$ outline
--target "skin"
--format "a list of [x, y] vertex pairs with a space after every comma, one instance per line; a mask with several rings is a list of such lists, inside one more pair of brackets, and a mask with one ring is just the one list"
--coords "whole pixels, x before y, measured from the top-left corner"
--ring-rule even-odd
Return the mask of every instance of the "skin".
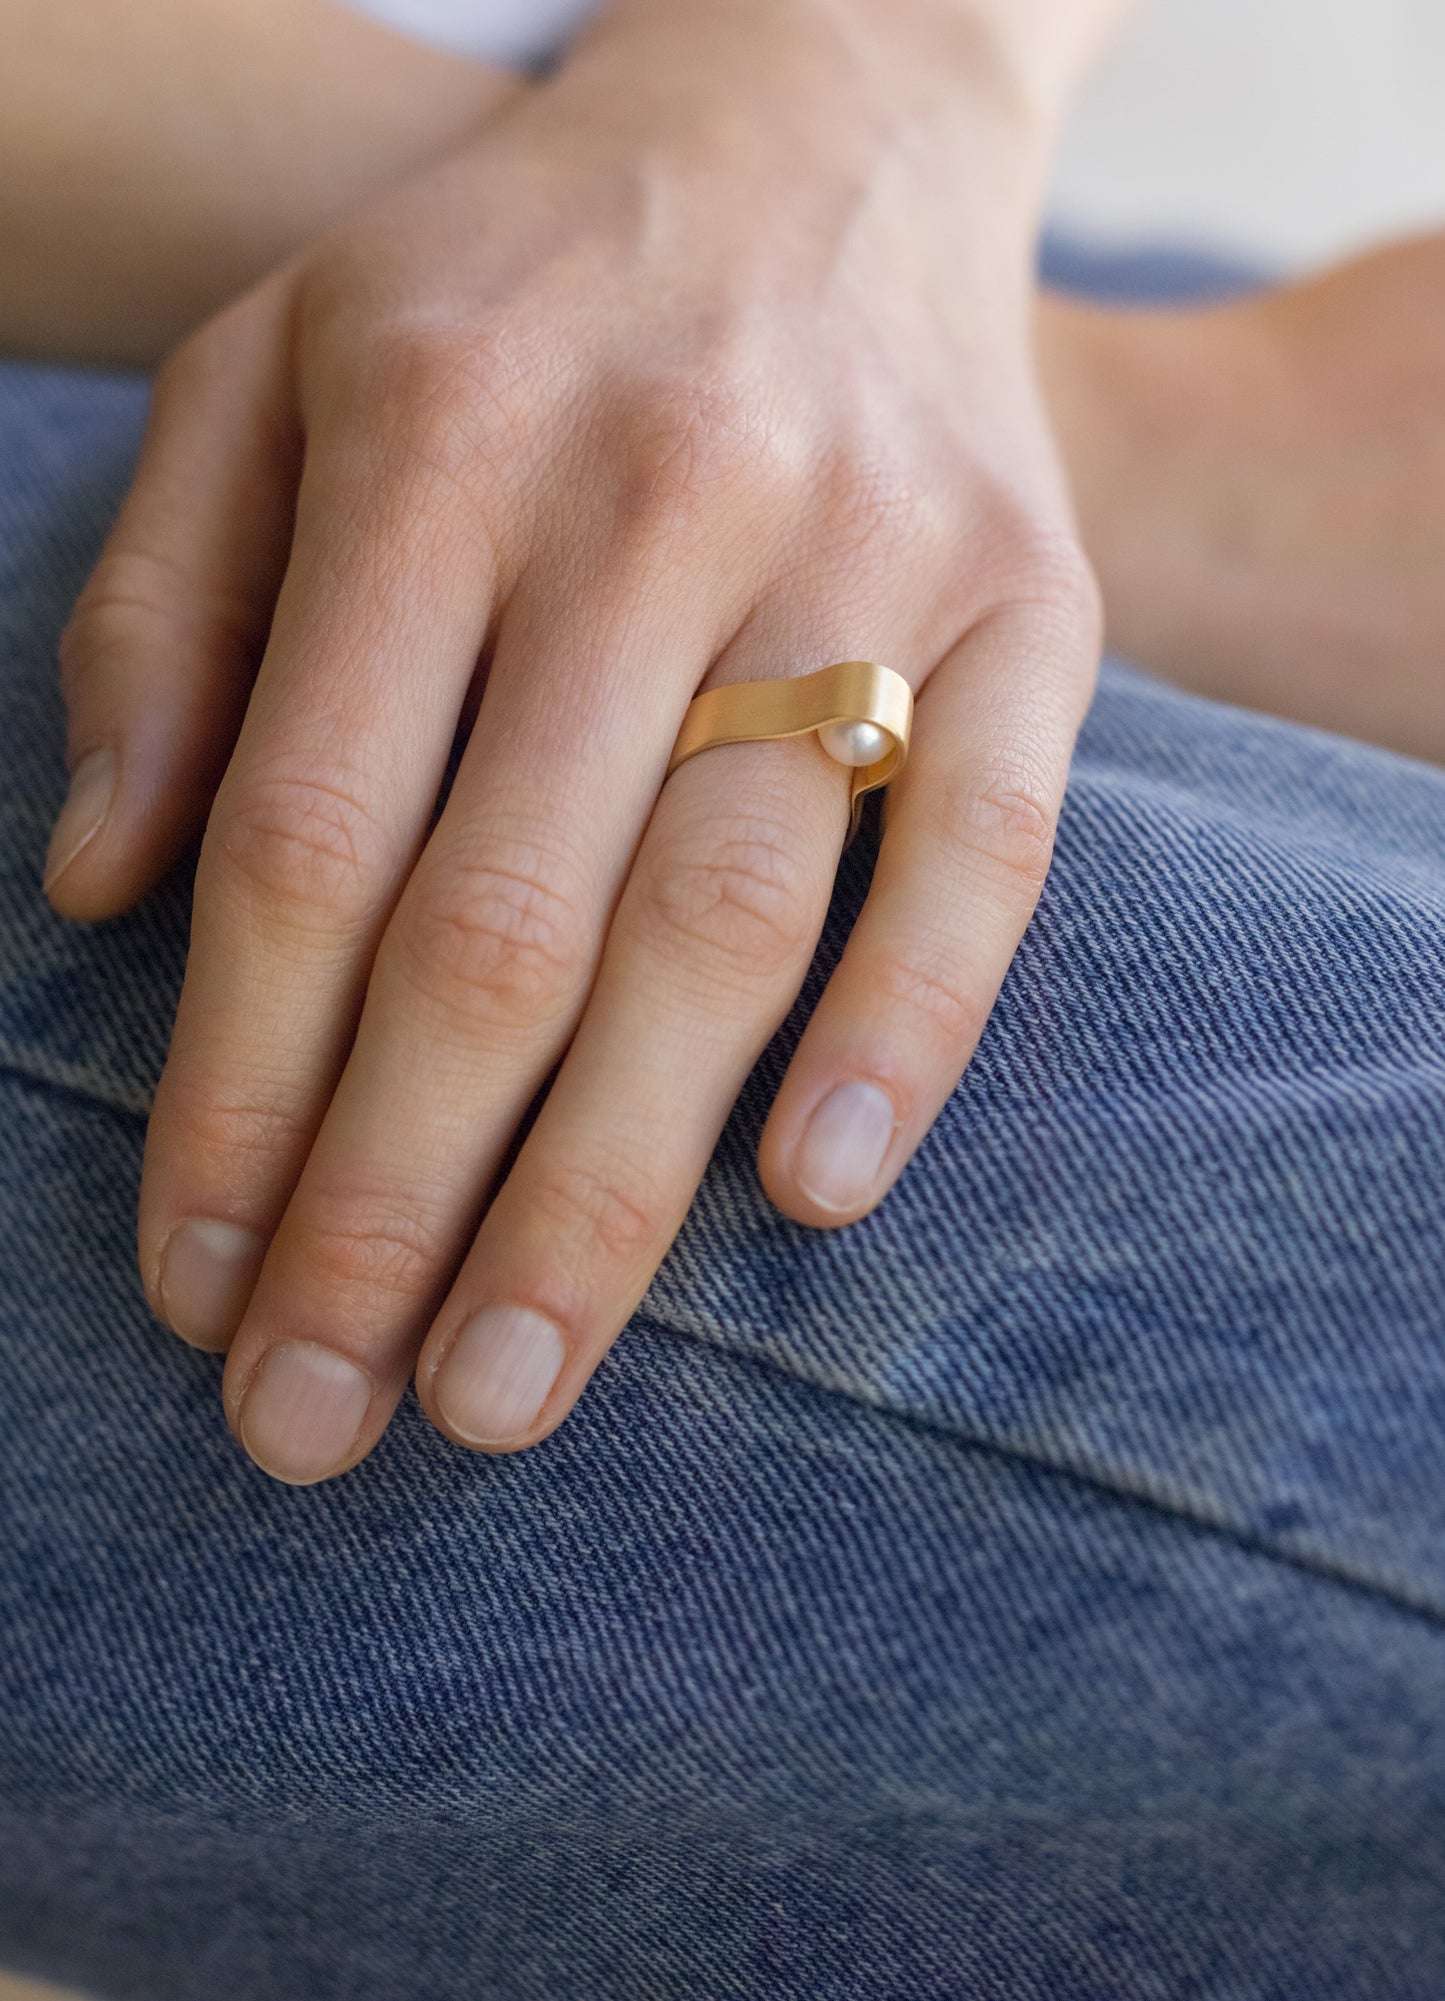
[[1085, 539], [1105, 593], [1109, 641], [1116, 649], [1193, 690], [1445, 762], [1445, 592], [1445, 405], [1439, 359], [1445, 339], [1445, 235], [1436, 234], [1379, 248], [1336, 269], [1228, 306], [1190, 314], [1102, 314], [1055, 301], [1043, 308], [1040, 354], [1052, 412], [1071, 468]]
[[[1445, 409], [1436, 362], [1445, 323], [1445, 235], [1385, 246], [1330, 272], [1211, 311], [1110, 311], [1046, 293], [1036, 302], [1035, 333], [1042, 388], [1104, 600], [1109, 645], [1189, 688], [1445, 760], [1445, 682], [1431, 668], [1441, 649], [1439, 466], [1445, 453]], [[0, 346], [66, 358], [149, 364], [327, 225], [459, 143], [532, 87], [518, 78], [396, 36], [331, 0], [87, 1], [85, 6], [13, 8], [0, 94]]]
[[[1086, 9], [806, 4], [636, 1], [610, 9], [555, 77], [435, 168], [349, 220], [194, 336], [165, 368], [139, 474], [65, 651], [73, 755], [101, 822], [50, 883], [58, 907], [96, 917], [143, 892], [209, 807], [185, 990], [149, 1130], [140, 1217], [141, 1264], [151, 1302], [190, 1340], [228, 1348], [225, 1406], [241, 1443], [274, 1475], [302, 1483], [344, 1471], [373, 1446], [414, 1368], [423, 1407], [458, 1442], [508, 1451], [558, 1424], [640, 1297], [678, 1227], [739, 1086], [796, 993], [816, 942], [846, 824], [846, 779], [812, 741], [718, 749], [661, 782], [679, 720], [697, 687], [868, 653], [897, 665], [921, 691], [913, 756], [893, 791], [874, 893], [777, 1099], [759, 1155], [764, 1187], [786, 1214], [823, 1227], [849, 1222], [883, 1197], [967, 1061], [1037, 895], [1098, 649], [1098, 608], [1030, 363], [1031, 247], [1055, 126], [1103, 11]], [[809, 1122], [839, 1086], [863, 1091], [864, 1130], [850, 1161]], [[455, 787], [431, 834], [432, 803], [481, 660], [486, 684]], [[505, 1174], [518, 1123], [555, 1067], [543, 1108]]]
[[522, 89], [518, 78], [426, 48], [324, 0], [69, 0], [10, 0], [5, 11], [6, 56], [0, 72], [0, 343], [9, 350], [91, 361], [150, 364], [215, 310], [351, 208], [457, 144]]
[[[845, 1224], [883, 1197], [967, 1060], [1042, 881], [1071, 741], [1091, 686], [1098, 612], [1030, 358], [1029, 252], [1036, 200], [1070, 69], [971, 29], [959, 58], [956, 10], [920, 9], [901, 38], [864, 8], [804, 21], [757, 62], [774, 22], [718, 5], [690, 16], [618, 8], [551, 84], [518, 98], [428, 174], [334, 228], [186, 342], [162, 376], [145, 464], [64, 648], [80, 806], [58, 828], [51, 900], [77, 917], [102, 916], [141, 895], [207, 814], [191, 966], [148, 1146], [140, 1241], [151, 1302], [198, 1345], [229, 1348], [226, 1407], [241, 1440], [279, 1478], [326, 1478], [371, 1448], [414, 1364], [424, 1407], [457, 1441], [503, 1451], [533, 1443], [562, 1419], [671, 1241], [739, 1084], [794, 996], [816, 939], [846, 818], [846, 782], [812, 744], [729, 747], [658, 783], [682, 710], [699, 684], [797, 671], [858, 651], [898, 664], [921, 692], [912, 760], [891, 793], [874, 893], [773, 1108], [759, 1158], [767, 1193], [801, 1223]], [[1141, 472], [1125, 410], [1185, 409], [1230, 357], [1249, 383], [1277, 337], [1246, 318], [1087, 315], [1058, 302], [1036, 319], [1044, 382], [1109, 579], [1148, 562], [1119, 524], [1191, 515], [1123, 504]], [[881, 1161], [851, 1198], [808, 1160], [808, 1122], [837, 1085], [871, 1108]], [[462, 1375], [474, 1315], [496, 1304], [531, 1338], [533, 1409], [516, 1365], [485, 1407]], [[458, 718], [476, 719], [456, 787], [433, 833], [429, 813]], [[543, 1110], [510, 1165], [518, 1125], [554, 1068]], [[747, 102], [766, 143], [739, 147], [735, 107]], [[199, 1216], [209, 1280], [177, 1232]], [[992, 175], [987, 213], [970, 219], [969, 194]]]

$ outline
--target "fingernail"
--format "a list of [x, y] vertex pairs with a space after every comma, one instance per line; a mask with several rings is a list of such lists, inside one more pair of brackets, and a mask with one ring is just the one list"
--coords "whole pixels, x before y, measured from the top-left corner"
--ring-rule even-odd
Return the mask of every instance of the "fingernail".
[[324, 1479], [348, 1462], [370, 1404], [373, 1388], [367, 1375], [334, 1351], [309, 1342], [287, 1342], [271, 1348], [248, 1384], [238, 1415], [238, 1427], [245, 1449], [261, 1468], [283, 1482], [300, 1486]]
[[43, 886], [47, 893], [95, 836], [103, 822], [114, 795], [119, 764], [115, 749], [100, 745], [81, 758], [71, 774], [68, 794], [54, 826], [46, 859]]
[[814, 1110], [794, 1156], [794, 1172], [798, 1187], [817, 1207], [836, 1213], [851, 1211], [869, 1201], [897, 1125], [893, 1101], [876, 1084], [852, 1080], [835, 1088]]
[[501, 1445], [531, 1430], [560, 1373], [566, 1355], [558, 1328], [541, 1314], [522, 1306], [503, 1304], [486, 1307], [465, 1323], [439, 1368], [434, 1385], [438, 1408], [453, 1431], [471, 1444]]
[[243, 1317], [268, 1247], [264, 1238], [248, 1228], [212, 1219], [190, 1219], [177, 1226], [167, 1241], [160, 1268], [159, 1293], [165, 1319], [175, 1332], [196, 1348], [219, 1352], [229, 1343]]

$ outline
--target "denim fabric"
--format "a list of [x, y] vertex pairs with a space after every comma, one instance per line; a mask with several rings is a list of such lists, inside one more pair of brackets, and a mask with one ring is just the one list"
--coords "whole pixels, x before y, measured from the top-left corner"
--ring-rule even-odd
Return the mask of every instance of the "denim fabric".
[[1163, 304], [1182, 301], [1202, 304], [1236, 296], [1267, 284], [1270, 275], [1261, 267], [1242, 262], [1236, 254], [1194, 246], [1183, 248], [1167, 244], [1093, 241], [1049, 231], [1041, 243], [1040, 275], [1046, 284], [1103, 302]]
[[376, 1454], [338, 1484], [294, 1492], [252, 1469], [222, 1427], [217, 1364], [154, 1326], [133, 1276], [132, 1219], [144, 1124], [186, 948], [187, 871], [131, 917], [84, 932], [49, 915], [35, 885], [62, 774], [52, 643], [126, 477], [144, 392], [130, 382], [16, 366], [0, 372], [0, 1668], [0, 1960], [125, 2001], [846, 2001], [1437, 2001], [1445, 1991], [1445, 1254], [1445, 776], [1420, 764], [1180, 696], [1111, 664], [1083, 735], [1050, 882], [973, 1066], [881, 1212], [841, 1234], [809, 1234], [769, 1211], [751, 1164], [770, 1093], [867, 883], [872, 837], [851, 849], [809, 988], [745, 1091], [674, 1253], [573, 1419], [539, 1450], [495, 1462], [453, 1450], [407, 1404]]

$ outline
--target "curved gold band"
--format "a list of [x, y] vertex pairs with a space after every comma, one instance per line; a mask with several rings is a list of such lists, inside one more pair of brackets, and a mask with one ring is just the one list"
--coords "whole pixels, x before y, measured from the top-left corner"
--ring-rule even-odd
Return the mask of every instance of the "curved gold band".
[[863, 796], [889, 782], [902, 767], [908, 754], [913, 711], [913, 692], [908, 682], [896, 671], [869, 661], [846, 661], [798, 678], [781, 678], [719, 686], [694, 697], [686, 712], [667, 768], [667, 776], [698, 752], [726, 743], [779, 738], [813, 732], [828, 732], [836, 725], [872, 725], [887, 742], [882, 754], [866, 764], [850, 765], [851, 836], [857, 829]]

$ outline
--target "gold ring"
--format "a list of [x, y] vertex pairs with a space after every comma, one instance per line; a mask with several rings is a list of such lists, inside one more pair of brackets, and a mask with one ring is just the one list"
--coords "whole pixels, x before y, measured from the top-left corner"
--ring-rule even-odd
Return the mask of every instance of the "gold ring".
[[896, 671], [869, 661], [846, 661], [798, 678], [781, 678], [719, 686], [697, 695], [688, 706], [671, 755], [666, 776], [697, 753], [724, 743], [773, 739], [815, 732], [828, 756], [851, 770], [849, 839], [856, 833], [864, 795], [887, 784], [903, 766], [908, 752], [914, 703], [911, 685]]

